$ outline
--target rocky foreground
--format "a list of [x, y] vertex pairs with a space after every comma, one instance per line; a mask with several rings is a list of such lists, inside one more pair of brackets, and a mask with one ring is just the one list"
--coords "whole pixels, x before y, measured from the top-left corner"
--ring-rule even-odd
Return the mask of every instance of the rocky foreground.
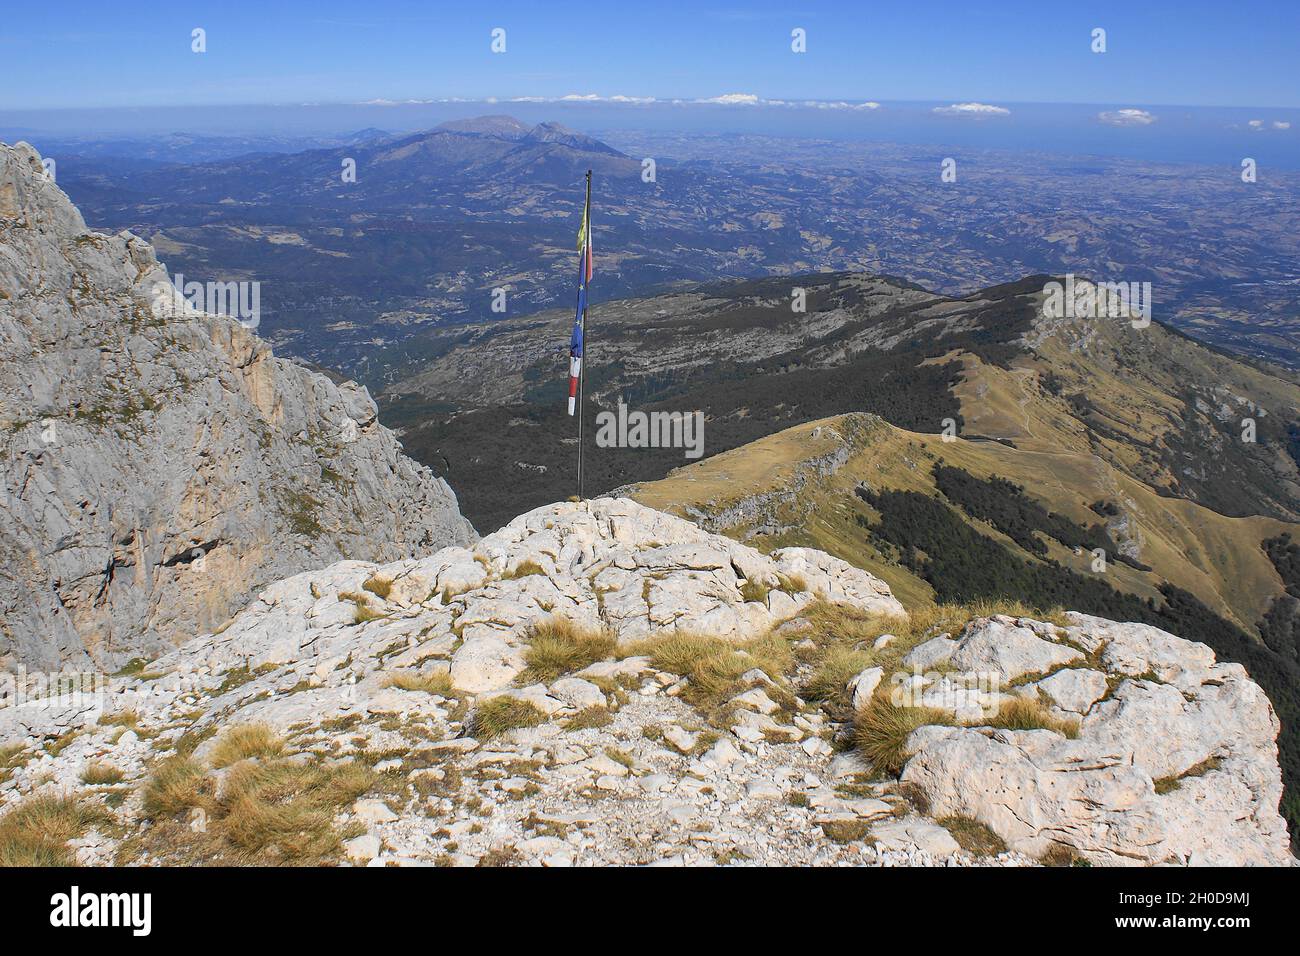
[[279, 581], [220, 629], [113, 678], [101, 694], [0, 708], [0, 862], [474, 864], [815, 864], [819, 865], [1290, 864], [1275, 745], [1278, 723], [1266, 698], [1239, 665], [1217, 663], [1209, 649], [1150, 627], [1070, 614], [1053, 621], [951, 610], [905, 612], [882, 582], [822, 552], [790, 547], [768, 555], [622, 498], [540, 507], [474, 544], [388, 564], [345, 561]]

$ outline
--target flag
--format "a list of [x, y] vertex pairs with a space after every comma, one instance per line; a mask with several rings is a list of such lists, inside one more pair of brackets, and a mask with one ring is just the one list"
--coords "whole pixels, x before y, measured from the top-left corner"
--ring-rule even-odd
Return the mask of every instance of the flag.
[[584, 338], [584, 326], [587, 303], [587, 287], [592, 275], [592, 252], [590, 218], [590, 199], [588, 194], [578, 235], [577, 247], [580, 253], [577, 301], [575, 319], [570, 345], [570, 365], [568, 407], [568, 413], [571, 417], [575, 412], [583, 356]]
[[593, 265], [592, 258], [592, 240], [590, 226], [590, 210], [588, 197], [578, 235], [577, 247], [581, 258], [585, 263], [585, 279], [589, 282], [592, 276]]

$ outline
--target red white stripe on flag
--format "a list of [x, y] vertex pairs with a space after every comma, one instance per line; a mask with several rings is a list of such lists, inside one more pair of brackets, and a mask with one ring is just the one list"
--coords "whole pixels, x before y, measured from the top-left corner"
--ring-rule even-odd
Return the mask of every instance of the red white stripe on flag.
[[575, 412], [576, 399], [582, 360], [580, 357], [571, 357], [570, 375], [569, 382], [568, 413], [571, 417]]

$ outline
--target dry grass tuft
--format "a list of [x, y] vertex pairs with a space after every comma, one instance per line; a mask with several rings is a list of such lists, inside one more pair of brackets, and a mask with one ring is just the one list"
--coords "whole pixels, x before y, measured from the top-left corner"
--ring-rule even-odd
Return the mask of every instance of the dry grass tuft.
[[41, 867], [72, 866], [76, 864], [75, 856], [67, 845], [68, 841], [81, 837], [94, 825], [109, 822], [107, 812], [70, 797], [38, 796], [19, 804], [0, 818], [0, 867]]
[[242, 724], [230, 728], [216, 741], [209, 758], [211, 766], [218, 769], [226, 767], [248, 758], [269, 758], [279, 756], [284, 750], [284, 741], [271, 728], [264, 724]]
[[801, 593], [808, 591], [806, 580], [800, 575], [790, 575], [778, 574], [778, 589], [792, 596]]
[[1010, 730], [1028, 730], [1043, 729], [1050, 730], [1072, 739], [1077, 738], [1079, 731], [1079, 722], [1074, 719], [1062, 719], [1052, 715], [1046, 705], [1036, 699], [1024, 697], [1014, 697], [1003, 702], [993, 717], [972, 723], [972, 726], [985, 726]]
[[98, 720], [98, 726], [119, 726], [129, 729], [135, 729], [139, 724], [140, 716], [137, 710], [127, 709], [111, 714], [102, 714]]
[[531, 627], [526, 637], [528, 647], [524, 655], [526, 668], [517, 681], [522, 685], [539, 682], [548, 683], [560, 677], [607, 658], [613, 654], [616, 644], [615, 636], [606, 629], [584, 628], [564, 618], [553, 617]]
[[90, 763], [84, 768], [80, 778], [83, 783], [90, 786], [96, 786], [120, 783], [126, 775], [121, 769], [106, 763], [97, 761]]
[[[1064, 624], [1062, 611], [1045, 612], [1018, 602], [999, 600], [978, 602], [971, 605], [934, 605], [916, 608], [906, 617], [882, 616], [823, 601], [810, 605], [801, 616], [812, 624], [811, 636], [818, 649], [800, 656], [816, 666], [815, 673], [803, 690], [807, 695], [826, 702], [845, 702], [844, 683], [865, 667], [880, 666], [888, 672], [898, 669], [902, 657], [919, 644], [943, 633], [958, 635], [972, 619], [1000, 614], [1027, 617]], [[888, 632], [896, 639], [877, 650], [872, 647], [876, 639]]]
[[507, 570], [502, 576], [502, 580], [510, 580], [535, 575], [540, 575], [545, 576], [546, 572], [539, 563], [529, 559], [520, 562], [513, 568]]
[[373, 576], [363, 583], [362, 587], [364, 591], [370, 592], [383, 600], [387, 600], [391, 592], [394, 583], [392, 579], [381, 578], [377, 576]]
[[386, 680], [384, 686], [412, 692], [422, 692], [438, 696], [449, 697], [454, 695], [454, 687], [448, 673], [440, 671], [429, 673], [408, 670], [395, 673]]
[[983, 599], [975, 602], [967, 607], [971, 619], [1002, 615], [1014, 617], [1024, 617], [1049, 622], [1061, 627], [1069, 626], [1069, 622], [1065, 615], [1065, 609], [1059, 606], [1044, 609], [1016, 600], [999, 598], [997, 599]]
[[833, 646], [822, 650], [812, 675], [803, 686], [802, 695], [809, 699], [824, 703], [837, 703], [847, 706], [849, 695], [847, 689], [848, 681], [865, 669], [875, 665], [875, 657], [870, 651], [858, 650], [850, 646]]
[[626, 656], [649, 656], [654, 668], [687, 677], [689, 683], [684, 698], [698, 706], [716, 706], [739, 690], [739, 678], [746, 672], [756, 667], [778, 682], [794, 664], [793, 655], [788, 641], [771, 634], [735, 645], [719, 638], [683, 632], [676, 632], [668, 635], [639, 642], [626, 649]]
[[161, 819], [192, 808], [207, 806], [210, 799], [211, 781], [203, 767], [188, 756], [176, 755], [162, 761], [156, 765], [143, 791], [143, 813], [149, 819]]
[[479, 859], [475, 866], [481, 868], [489, 868], [506, 867], [518, 865], [522, 857], [517, 848], [513, 846], [498, 846], [492, 848], [483, 856]]
[[286, 862], [307, 866], [330, 859], [339, 854], [344, 836], [333, 824], [334, 817], [374, 785], [374, 773], [356, 761], [332, 766], [277, 761], [261, 764], [246, 763], [233, 768], [224, 783], [222, 798], [217, 802], [214, 836], [249, 862]]
[[537, 726], [543, 723], [548, 719], [545, 713], [531, 703], [506, 696], [500, 696], [485, 701], [478, 706], [473, 716], [473, 735], [480, 739], [488, 739], [517, 728]]
[[22, 744], [0, 745], [0, 783], [6, 782], [14, 769], [24, 766], [28, 758], [24, 756], [26, 747]]
[[865, 839], [870, 831], [870, 823], [862, 820], [834, 819], [822, 821], [820, 825], [826, 838], [836, 843], [845, 844]]
[[[239, 864], [319, 865], [337, 860], [343, 840], [357, 834], [337, 828], [333, 820], [363, 794], [375, 787], [377, 778], [372, 769], [356, 761], [334, 764], [283, 759], [237, 762], [227, 771], [217, 797], [213, 779], [197, 761], [176, 755], [158, 764], [144, 791], [144, 813], [156, 823], [128, 842], [137, 854], [142, 850], [154, 857], [175, 863], [232, 865]], [[201, 810], [201, 828], [177, 815], [185, 810]]]
[[910, 755], [906, 749], [906, 742], [911, 733], [920, 727], [930, 725], [951, 725], [954, 717], [948, 712], [937, 708], [896, 706], [884, 696], [876, 696], [869, 705], [856, 714], [854, 722], [854, 738], [857, 749], [872, 765], [877, 772], [891, 776], [898, 776]]
[[1218, 769], [1222, 763], [1219, 757], [1211, 756], [1178, 775], [1159, 778], [1154, 781], [1155, 792], [1162, 795], [1171, 792], [1180, 788], [1183, 779], [1203, 776], [1208, 773]]
[[358, 625], [385, 618], [385, 614], [372, 608], [366, 604], [357, 604], [353, 619], [353, 624]]
[[577, 713], [564, 723], [564, 730], [573, 731], [605, 727], [613, 722], [613, 716], [607, 707], [601, 706], [590, 706]]
[[[847, 682], [864, 668], [881, 665], [888, 670], [915, 641], [909, 639], [911, 625], [908, 619], [869, 614], [852, 608], [818, 600], [801, 615], [813, 626], [808, 633], [816, 647], [801, 651], [800, 658], [813, 666], [813, 672], [801, 688], [801, 694], [839, 712], [844, 719], [850, 719]], [[896, 635], [896, 641], [878, 651], [871, 647], [875, 639], [887, 632]]]
[[371, 607], [367, 595], [363, 593], [351, 592], [340, 592], [339, 601], [349, 601], [354, 604], [355, 608], [352, 624], [357, 625], [385, 618], [386, 614]]
[[936, 820], [938, 824], [948, 830], [959, 845], [970, 854], [977, 856], [995, 856], [1006, 851], [1007, 847], [1004, 841], [987, 826], [975, 819], [963, 816], [949, 816]]
[[55, 739], [46, 743], [45, 748], [46, 752], [52, 756], [57, 756], [82, 735], [83, 729], [79, 727], [75, 727], [65, 732]]
[[1091, 867], [1091, 863], [1085, 858], [1081, 856], [1071, 847], [1056, 842], [1049, 850], [1040, 857], [1039, 862], [1045, 867]]

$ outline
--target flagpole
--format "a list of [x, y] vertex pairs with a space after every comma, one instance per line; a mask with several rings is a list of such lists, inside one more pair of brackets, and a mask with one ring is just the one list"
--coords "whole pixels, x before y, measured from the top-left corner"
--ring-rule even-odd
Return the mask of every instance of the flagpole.
[[[582, 347], [583, 359], [579, 370], [578, 397], [578, 420], [579, 431], [577, 473], [577, 492], [579, 501], [584, 500], [583, 488], [584, 409], [585, 387], [585, 375], [588, 363], [587, 317], [588, 313], [589, 285], [587, 295], [584, 299], [582, 321]], [[584, 213], [587, 219], [587, 234], [583, 252], [584, 260], [582, 265], [583, 273], [582, 281], [586, 284], [588, 265], [586, 260], [590, 249], [590, 231], [592, 227], [590, 220], [591, 179], [592, 173], [590, 169], [586, 172], [586, 195]]]

